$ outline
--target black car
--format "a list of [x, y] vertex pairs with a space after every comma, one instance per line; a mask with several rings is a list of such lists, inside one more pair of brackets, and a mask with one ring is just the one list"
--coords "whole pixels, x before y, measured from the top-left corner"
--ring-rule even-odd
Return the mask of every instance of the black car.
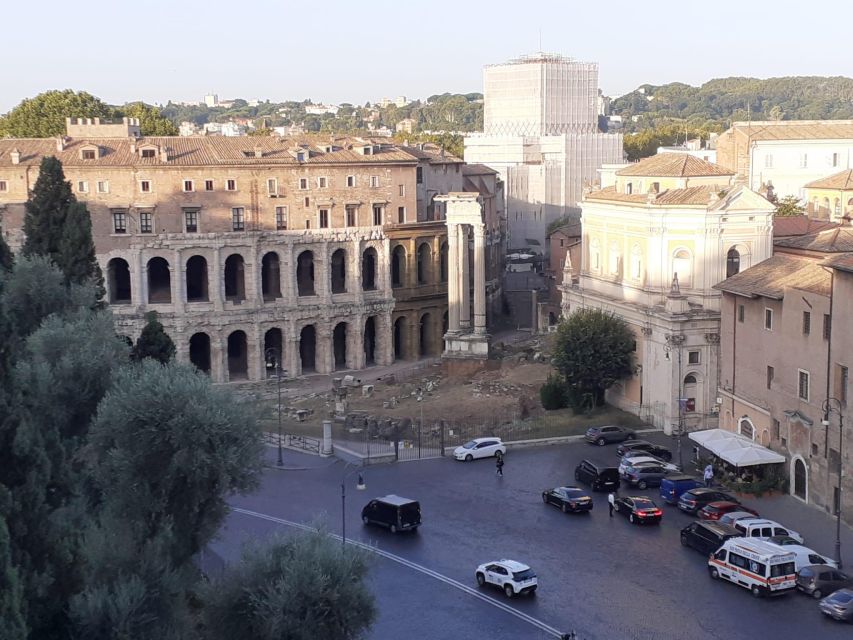
[[633, 524], [646, 524], [648, 523], [659, 524], [662, 518], [662, 511], [651, 499], [641, 496], [616, 497], [613, 510], [628, 517], [629, 521]]
[[677, 505], [679, 509], [692, 515], [696, 515], [698, 511], [710, 502], [723, 501], [735, 502], [739, 504], [739, 500], [729, 494], [717, 489], [711, 488], [700, 487], [684, 492], [680, 497]]
[[672, 453], [667, 447], [640, 440], [633, 440], [635, 441], [625, 442], [619, 445], [616, 450], [617, 455], [621, 458], [626, 453], [630, 451], [642, 450], [647, 452], [653, 456], [668, 462], [672, 461]]
[[575, 513], [592, 511], [593, 505], [593, 501], [589, 493], [580, 488], [573, 486], [565, 486], [543, 491], [542, 496], [544, 504], [551, 504], [560, 508], [564, 513], [571, 512]]
[[620, 485], [619, 471], [617, 467], [599, 464], [588, 460], [582, 460], [580, 464], [576, 467], [574, 476], [575, 480], [589, 484], [594, 491], [614, 491], [618, 489]]
[[681, 544], [686, 547], [693, 548], [707, 556], [717, 551], [728, 538], [740, 537], [744, 535], [732, 526], [727, 524], [709, 521], [696, 521], [683, 528], [680, 535]]
[[592, 427], [587, 430], [585, 434], [585, 438], [588, 442], [602, 446], [609, 443], [622, 442], [636, 438], [633, 431], [620, 426], [603, 426], [601, 427]]

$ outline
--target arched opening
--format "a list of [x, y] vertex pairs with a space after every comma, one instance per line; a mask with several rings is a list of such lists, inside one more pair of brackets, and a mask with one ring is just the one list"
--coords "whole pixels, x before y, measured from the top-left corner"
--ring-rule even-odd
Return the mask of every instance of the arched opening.
[[228, 335], [227, 348], [228, 368], [229, 380], [247, 379], [248, 375], [248, 361], [247, 338], [245, 332], [238, 330]]
[[394, 322], [393, 335], [394, 361], [395, 361], [404, 359], [407, 354], [404, 352], [406, 335], [406, 321], [405, 317], [400, 317]]
[[205, 258], [199, 255], [190, 257], [186, 264], [186, 293], [188, 302], [200, 302], [209, 300], [208, 285], [208, 277], [207, 262]]
[[281, 328], [271, 328], [264, 333], [264, 359], [267, 375], [272, 376], [277, 375], [276, 368], [284, 369], [283, 356], [283, 340]]
[[274, 252], [267, 252], [262, 259], [262, 293], [264, 301], [270, 301], [282, 297], [280, 283], [280, 262], [278, 254]]
[[684, 377], [682, 391], [683, 403], [683, 411], [690, 413], [697, 411], [697, 393], [698, 389], [697, 378], [695, 374], [690, 373]]
[[448, 278], [448, 247], [447, 242], [442, 242], [440, 248], [440, 276], [441, 282], [446, 282]]
[[392, 287], [401, 287], [404, 285], [405, 277], [405, 268], [406, 254], [405, 249], [402, 245], [398, 245], [392, 250], [391, 263], [391, 273]]
[[238, 254], [232, 254], [225, 260], [224, 276], [225, 294], [226, 300], [230, 301], [234, 303], [239, 303], [245, 299], [245, 267], [243, 257]]
[[336, 249], [331, 256], [331, 290], [333, 294], [342, 293], [346, 293], [346, 252], [342, 249]]
[[692, 287], [692, 258], [689, 252], [684, 249], [678, 249], [673, 256], [673, 275], [677, 274], [679, 285], [682, 287]]
[[121, 258], [114, 258], [109, 261], [107, 270], [109, 290], [109, 300], [110, 304], [129, 304], [131, 301], [131, 280], [129, 266], [127, 262]]
[[363, 341], [363, 345], [365, 357], [365, 362], [366, 366], [375, 365], [376, 331], [376, 326], [375, 317], [371, 316], [366, 319], [365, 323]]
[[621, 261], [622, 263], [621, 254], [618, 244], [614, 242], [610, 244], [609, 253], [609, 274], [618, 278], [621, 276]]
[[419, 285], [424, 285], [429, 283], [432, 278], [431, 269], [432, 255], [432, 251], [428, 243], [422, 243], [419, 247], [417, 253], [417, 280]]
[[365, 291], [371, 291], [376, 290], [376, 278], [377, 254], [375, 248], [369, 247], [362, 253], [362, 264], [361, 268], [362, 274], [362, 289]]
[[740, 272], [740, 261], [741, 260], [740, 253], [734, 246], [727, 251], [726, 270], [726, 277], [728, 278]]
[[348, 324], [345, 322], [340, 322], [335, 327], [333, 331], [333, 343], [334, 365], [335, 370], [345, 369], [347, 365], [347, 338]]
[[211, 366], [210, 347], [210, 337], [205, 333], [201, 332], [191, 336], [189, 344], [189, 354], [191, 363], [198, 369], [203, 372], [209, 374]]
[[431, 316], [428, 312], [421, 316], [419, 323], [419, 357], [426, 357], [432, 355], [432, 338], [431, 331], [432, 325]]
[[590, 253], [589, 257], [590, 261], [590, 266], [593, 271], [599, 271], [601, 267], [600, 244], [597, 239], [593, 239], [590, 244]]
[[446, 334], [449, 329], [449, 315], [447, 311], [446, 310], [443, 314], [442, 319], [442, 335]]
[[841, 216], [841, 201], [839, 198], [835, 198], [833, 208], [833, 213], [836, 218]]
[[154, 304], [171, 303], [171, 288], [169, 264], [163, 257], [154, 257], [148, 261], [147, 269], [148, 299], [149, 304]]
[[802, 458], [797, 457], [792, 460], [793, 470], [793, 485], [792, 489], [793, 495], [802, 500], [807, 500], [807, 468]]
[[307, 325], [301, 330], [300, 337], [299, 350], [301, 365], [301, 369], [303, 373], [312, 372], [316, 371], [316, 331], [314, 325]]
[[752, 440], [756, 439], [755, 438], [755, 429], [753, 424], [749, 418], [741, 418], [738, 423], [738, 430], [739, 434]]
[[313, 252], [306, 250], [299, 254], [297, 261], [297, 274], [296, 272], [298, 293], [299, 296], [311, 296], [316, 295], [314, 281], [314, 265]]

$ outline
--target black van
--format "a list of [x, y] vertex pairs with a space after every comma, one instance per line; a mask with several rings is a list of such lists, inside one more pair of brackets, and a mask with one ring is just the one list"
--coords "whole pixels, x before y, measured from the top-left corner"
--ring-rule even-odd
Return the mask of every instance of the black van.
[[718, 550], [726, 540], [736, 537], [740, 537], [744, 535], [734, 527], [728, 524], [708, 521], [695, 521], [682, 529], [680, 536], [681, 544], [687, 547], [691, 547], [706, 555], [710, 555]]
[[421, 522], [421, 511], [419, 502], [394, 495], [389, 495], [369, 501], [362, 511], [362, 519], [365, 525], [370, 524], [378, 524], [386, 527], [393, 533], [400, 531], [416, 531]]
[[575, 468], [575, 480], [589, 484], [593, 490], [600, 491], [602, 490], [613, 491], [619, 488], [620, 484], [619, 472], [617, 467], [600, 464], [585, 459]]

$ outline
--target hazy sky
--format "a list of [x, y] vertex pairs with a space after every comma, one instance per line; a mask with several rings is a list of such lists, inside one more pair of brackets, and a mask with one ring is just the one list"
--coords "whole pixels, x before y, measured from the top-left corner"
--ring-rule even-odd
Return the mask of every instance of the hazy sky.
[[645, 0], [599, 2], [568, 0], [438, 0], [356, 1], [350, 0], [206, 2], [195, 0], [82, 0], [2, 0], [1, 12], [3, 65], [0, 74], [0, 114], [9, 110], [22, 99], [49, 89], [87, 90], [112, 104], [141, 99], [147, 102], [197, 100], [210, 91], [224, 98], [312, 99], [316, 101], [361, 103], [401, 95], [416, 98], [438, 93], [482, 91], [481, 67], [540, 49], [545, 50], [600, 64], [600, 85], [606, 94], [617, 96], [647, 82], [654, 84], [679, 81], [695, 84], [720, 76], [853, 75], [853, 57], [849, 53], [853, 6], [848, 0], [824, 1], [760, 0]]

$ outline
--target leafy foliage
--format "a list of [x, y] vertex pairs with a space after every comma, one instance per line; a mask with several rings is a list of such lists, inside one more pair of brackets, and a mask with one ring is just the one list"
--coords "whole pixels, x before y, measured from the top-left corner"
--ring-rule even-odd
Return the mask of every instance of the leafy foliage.
[[175, 356], [176, 348], [173, 341], [165, 331], [162, 324], [158, 321], [156, 311], [151, 311], [146, 316], [146, 324], [131, 353], [131, 359], [139, 361], [148, 358], [153, 359], [163, 364], [167, 363]]
[[14, 262], [14, 255], [3, 237], [2, 233], [0, 231], [0, 272], [9, 271], [12, 269]]
[[60, 251], [60, 243], [62, 239], [69, 207], [77, 201], [72, 191], [70, 182], [65, 180], [62, 164], [58, 159], [52, 156], [42, 158], [38, 177], [27, 202], [24, 223], [25, 241], [22, 248], [23, 255], [45, 255], [57, 264]]
[[114, 115], [114, 109], [90, 93], [69, 90], [52, 90], [24, 100], [4, 117], [0, 118], [0, 137], [40, 138], [53, 136], [66, 133], [66, 117], [78, 117], [91, 118], [95, 117], [108, 118]]
[[558, 326], [554, 362], [557, 369], [563, 376], [569, 391], [569, 402], [574, 408], [579, 408], [589, 401], [596, 406], [603, 404], [605, 391], [617, 382], [630, 376], [632, 371], [634, 336], [625, 321], [615, 315], [596, 309], [586, 309], [578, 310]]
[[624, 149], [629, 161], [634, 161], [657, 154], [658, 147], [679, 144], [690, 138], [699, 138], [706, 140], [710, 132], [718, 132], [722, 130], [722, 125], [694, 125], [670, 122], [663, 122], [651, 128], [645, 129], [637, 133], [629, 134], [624, 137]]
[[805, 207], [801, 204], [800, 199], [796, 196], [790, 195], [784, 197], [777, 203], [774, 215], [787, 217], [794, 216], [799, 216], [805, 214]]
[[27, 640], [27, 630], [23, 614], [23, 592], [17, 570], [12, 564], [9, 533], [4, 517], [0, 516], [0, 640]]
[[159, 108], [140, 102], [131, 102], [118, 109], [118, 115], [140, 119], [140, 131], [143, 136], [177, 136], [179, 132], [177, 126], [172, 122], [163, 116]]
[[97, 261], [92, 233], [91, 216], [85, 205], [76, 201], [69, 206], [59, 246], [59, 253], [57, 257], [57, 264], [64, 273], [66, 281], [70, 284], [82, 284], [90, 282], [94, 285], [97, 299], [102, 300], [105, 294], [103, 274]]
[[567, 406], [566, 387], [562, 380], [557, 376], [550, 375], [545, 383], [540, 389], [540, 398], [542, 405], [545, 410], [555, 410], [563, 408]]

